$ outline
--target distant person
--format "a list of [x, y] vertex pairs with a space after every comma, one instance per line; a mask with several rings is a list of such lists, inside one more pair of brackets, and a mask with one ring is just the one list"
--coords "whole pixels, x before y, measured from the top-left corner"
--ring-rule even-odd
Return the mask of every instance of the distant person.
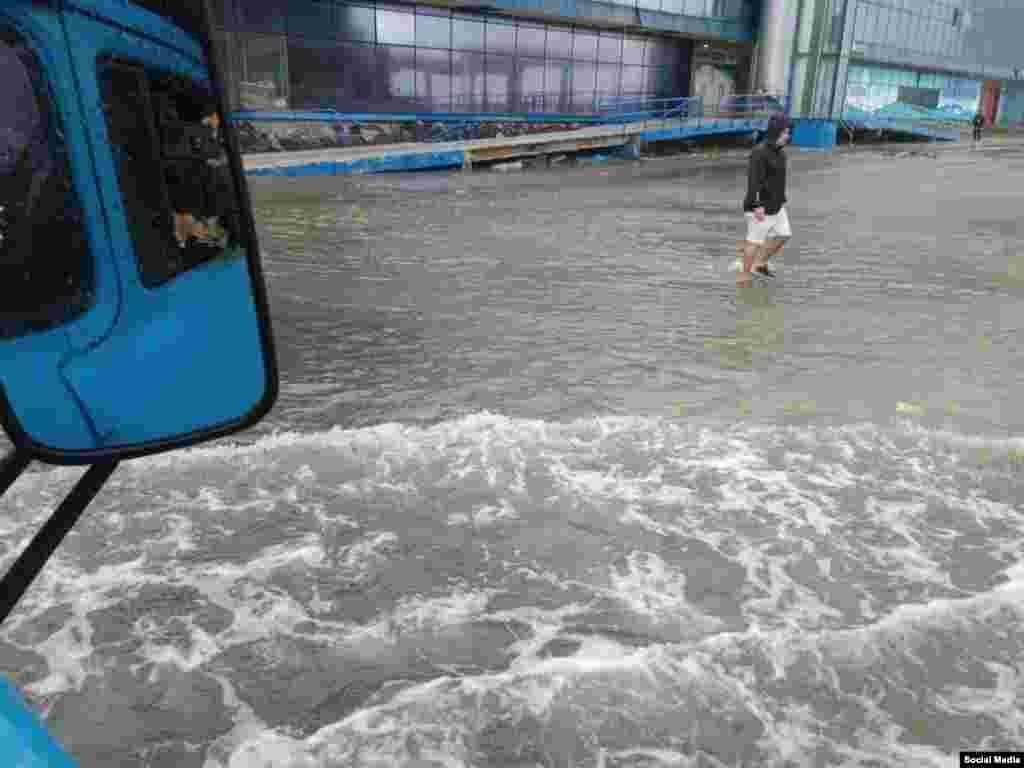
[[238, 241], [240, 229], [240, 212], [222, 132], [219, 114], [217, 110], [216, 102], [211, 98], [207, 98], [203, 102], [201, 123], [210, 131], [211, 149], [216, 149], [205, 160], [205, 178], [209, 192], [203, 212], [207, 225], [206, 238], [221, 239], [212, 234], [214, 230], [221, 229], [231, 243]]
[[[225, 247], [224, 237], [236, 241], [238, 233], [238, 212], [228, 159], [223, 147], [219, 119], [213, 99], [201, 99], [197, 110], [196, 121], [182, 121], [177, 124], [189, 133], [183, 134], [189, 147], [188, 157], [171, 165], [169, 183], [172, 207], [174, 211], [175, 236], [180, 248], [192, 251], [201, 246]], [[196, 252], [185, 260], [192, 263], [200, 252]]]
[[973, 140], [974, 144], [978, 144], [981, 140], [982, 136], [982, 130], [984, 126], [985, 119], [981, 111], [979, 110], [974, 117], [972, 121], [973, 129]]
[[778, 255], [792, 234], [785, 205], [786, 197], [787, 159], [783, 149], [791, 137], [792, 122], [786, 115], [775, 114], [769, 119], [763, 141], [752, 149], [749, 162], [747, 192], [743, 204], [747, 226], [747, 234], [742, 249], [742, 268], [737, 277], [737, 283], [746, 283], [752, 280], [752, 272], [772, 279], [776, 276], [769, 266], [770, 259]]

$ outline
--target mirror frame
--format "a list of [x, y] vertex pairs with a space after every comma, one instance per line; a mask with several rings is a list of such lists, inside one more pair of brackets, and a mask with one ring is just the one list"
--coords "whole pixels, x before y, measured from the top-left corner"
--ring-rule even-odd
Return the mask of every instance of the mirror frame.
[[[193, 431], [174, 437], [110, 448], [75, 450], [61, 450], [36, 442], [19, 422], [2, 382], [0, 382], [0, 423], [17, 450], [43, 463], [58, 465], [88, 465], [111, 461], [120, 461], [179, 449], [230, 435], [252, 427], [268, 413], [276, 402], [279, 391], [279, 374], [266, 287], [249, 191], [245, 179], [241, 156], [234, 126], [226, 118], [224, 107], [224, 90], [220, 69], [210, 35], [212, 16], [207, 0], [189, 0], [201, 14], [199, 29], [188, 29], [189, 34], [196, 35], [204, 56], [220, 117], [223, 135], [228, 147], [227, 155], [240, 203], [240, 240], [244, 249], [263, 353], [265, 377], [263, 397], [250, 410], [239, 418], [213, 427]], [[161, 2], [132, 0], [139, 7], [173, 21], [156, 7], [165, 5]], [[64, 3], [53, 0], [30, 0], [62, 11]], [[168, 5], [175, 6], [181, 0], [170, 0]]]

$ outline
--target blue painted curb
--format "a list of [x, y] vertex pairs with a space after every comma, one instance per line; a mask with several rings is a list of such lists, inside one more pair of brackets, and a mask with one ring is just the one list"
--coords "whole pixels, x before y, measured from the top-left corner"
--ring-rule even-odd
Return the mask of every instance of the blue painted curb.
[[384, 157], [360, 159], [349, 161], [331, 161], [289, 166], [258, 168], [246, 170], [246, 176], [307, 176], [357, 174], [367, 174], [457, 168], [464, 166], [465, 154], [462, 149], [442, 152], [407, 154]]

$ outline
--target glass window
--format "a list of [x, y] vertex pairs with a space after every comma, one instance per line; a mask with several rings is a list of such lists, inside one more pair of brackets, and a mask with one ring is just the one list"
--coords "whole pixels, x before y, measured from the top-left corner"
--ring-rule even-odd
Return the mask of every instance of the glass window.
[[446, 111], [450, 110], [451, 76], [451, 53], [447, 50], [420, 48], [416, 50], [416, 100], [426, 108], [435, 111]]
[[643, 67], [639, 66], [624, 65], [622, 68], [622, 81], [621, 90], [622, 96], [628, 96], [639, 95], [643, 93], [644, 85], [644, 80]]
[[148, 71], [141, 65], [129, 61], [105, 59], [98, 64], [109, 141], [115, 156], [124, 208], [131, 232], [143, 285], [151, 288], [161, 285], [179, 273], [211, 259], [242, 253], [238, 247], [240, 212], [232, 175], [222, 146], [217, 117], [210, 114], [208, 87], [181, 76]]
[[[234, 28], [237, 23], [238, 13], [234, 0], [214, 0], [210, 4], [213, 25], [222, 28]], [[159, 13], [164, 12], [162, 7], [153, 7], [153, 0], [148, 0], [148, 6], [146, 0], [141, 4], [149, 10], [154, 10]]]
[[597, 90], [600, 96], [613, 97], [618, 95], [621, 78], [621, 66], [617, 64], [602, 63], [598, 65], [597, 78]]
[[571, 112], [578, 114], [583, 114], [592, 113], [597, 111], [597, 103], [595, 93], [592, 89], [588, 91], [574, 91], [571, 107]]
[[932, 35], [933, 37], [933, 24], [931, 19], [924, 15], [920, 20], [921, 30], [919, 50], [922, 54], [930, 52], [933, 44]]
[[597, 77], [597, 68], [596, 64], [583, 62], [574, 62], [573, 70], [573, 90], [577, 92], [593, 92], [596, 87]]
[[540, 26], [524, 24], [519, 24], [517, 28], [517, 54], [520, 56], [544, 58], [545, 53], [545, 35], [546, 31], [544, 27]]
[[313, 41], [307, 38], [290, 37], [287, 42], [288, 50], [287, 62], [289, 77], [289, 87], [291, 107], [297, 109], [334, 108], [337, 102], [338, 92], [337, 83], [340, 64], [338, 58], [338, 52], [344, 45], [340, 43], [334, 42]]
[[891, 22], [890, 26], [893, 42], [893, 47], [898, 51], [906, 48], [906, 13], [899, 11], [893, 11], [890, 17]]
[[40, 62], [19, 36], [0, 29], [0, 81], [4, 82], [3, 98], [8, 108], [0, 112], [0, 291], [0, 337], [9, 338], [56, 327], [82, 314], [91, 305], [94, 286], [93, 264], [85, 230], [84, 217], [73, 183], [57, 111], [53, 107]]
[[513, 56], [516, 52], [515, 41], [516, 29], [514, 25], [488, 21], [485, 30], [486, 51], [490, 53]]
[[414, 111], [416, 106], [415, 77], [415, 49], [411, 47], [397, 46], [377, 46], [376, 53], [379, 82], [386, 87], [382, 98], [389, 110], [400, 111]]
[[416, 49], [400, 45], [378, 45], [376, 53], [377, 57], [377, 71], [381, 84], [385, 85], [384, 97], [389, 109], [404, 112], [413, 112], [416, 108]]
[[336, 28], [336, 22], [334, 14], [335, 4], [329, 0], [299, 0], [289, 3], [286, 18], [286, 22], [288, 34], [295, 34], [313, 38], [329, 39], [334, 36]]
[[287, 68], [284, 54], [285, 38], [281, 36], [248, 35], [239, 37], [239, 47], [243, 64], [242, 68], [243, 76], [239, 78], [238, 84], [242, 107], [249, 109], [268, 109], [283, 108], [287, 106]]
[[637, 0], [636, 5], [642, 9], [651, 10], [660, 10], [661, 6], [661, 0]]
[[417, 45], [426, 47], [441, 48], [451, 48], [451, 20], [448, 16], [428, 15], [417, 12], [415, 20], [415, 36]]
[[237, 4], [236, 16], [240, 31], [275, 33], [285, 33], [285, 18], [283, 0], [258, 0]]
[[643, 76], [643, 92], [649, 94], [656, 94], [657, 90], [658, 74], [659, 68], [651, 67], [644, 67]]
[[658, 67], [653, 70], [654, 82], [653, 90], [656, 95], [660, 97], [668, 97], [674, 95], [675, 78], [673, 70], [669, 67]]
[[410, 45], [415, 42], [415, 18], [413, 14], [407, 11], [390, 9], [384, 6], [377, 6], [376, 17], [377, 41], [382, 44], [391, 44]]
[[370, 7], [347, 5], [339, 5], [337, 9], [338, 37], [342, 39], [370, 42], [375, 42], [375, 10]]
[[484, 80], [485, 76], [484, 55], [480, 53], [461, 51], [452, 51], [452, 108], [456, 111], [481, 111], [484, 107]]
[[518, 59], [517, 69], [522, 107], [528, 111], [542, 111], [544, 107], [543, 95], [545, 88], [544, 78], [545, 74], [544, 59]]
[[455, 17], [452, 22], [452, 49], [483, 51], [485, 43], [484, 22], [459, 17]]
[[595, 61], [597, 53], [597, 35], [589, 33], [583, 32], [577, 30], [574, 34], [573, 45], [573, 59], [579, 61]]
[[[375, 46], [368, 44], [340, 44], [335, 48], [333, 66], [325, 66], [318, 62], [317, 71], [321, 92], [325, 94], [334, 93], [333, 100], [336, 109], [343, 111], [372, 111], [377, 108], [377, 95], [385, 91], [384, 85], [377, 86], [377, 71]], [[295, 70], [298, 65], [297, 55], [299, 51], [290, 47], [290, 69]], [[307, 76], [295, 79], [296, 85], [301, 82], [306, 88], [313, 78]]]
[[895, 31], [894, 18], [895, 14], [888, 9], [880, 9], [880, 34], [878, 42], [887, 47], [892, 47], [895, 42], [894, 35]]
[[599, 38], [598, 53], [598, 60], [603, 62], [618, 63], [621, 61], [622, 53], [622, 35], [614, 33], [601, 33]]
[[568, 61], [553, 60], [547, 62], [546, 69], [545, 91], [548, 98], [546, 105], [548, 111], [566, 112], [570, 110], [574, 80], [573, 64]]
[[488, 111], [503, 112], [514, 110], [509, 101], [516, 81], [516, 59], [511, 56], [498, 55], [487, 53], [485, 60], [485, 69], [486, 73], [485, 86], [486, 107]]
[[922, 16], [916, 18], [917, 34], [917, 51], [923, 53], [927, 51], [929, 47], [929, 28], [928, 19]]
[[572, 58], [572, 29], [563, 27], [549, 27], [547, 31], [547, 42], [546, 49], [548, 58], [568, 59]]
[[865, 30], [865, 38], [867, 42], [872, 43], [878, 41], [878, 25], [879, 9], [874, 6], [866, 6], [866, 12], [867, 20]]
[[636, 38], [626, 37], [623, 44], [623, 63], [627, 65], [641, 65], [643, 62], [644, 48], [645, 42], [643, 38]]
[[943, 41], [943, 34], [945, 25], [941, 22], [937, 20], [933, 20], [930, 24], [929, 47], [928, 52], [934, 54], [942, 50], [940, 46]]
[[676, 43], [665, 41], [652, 41], [648, 42], [647, 48], [645, 54], [645, 65], [650, 66], [676, 66], [680, 58], [681, 50]]
[[684, 9], [684, 0], [661, 0], [661, 10], [664, 12], [678, 15], [683, 13]]
[[827, 45], [830, 50], [836, 50], [841, 47], [842, 39], [842, 17], [841, 13], [836, 13], [830, 17], [828, 39]]

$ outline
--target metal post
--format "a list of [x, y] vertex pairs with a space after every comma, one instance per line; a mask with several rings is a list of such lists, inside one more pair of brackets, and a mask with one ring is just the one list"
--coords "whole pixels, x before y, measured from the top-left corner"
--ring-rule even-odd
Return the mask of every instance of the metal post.
[[5, 456], [0, 464], [0, 495], [1, 497], [20, 476], [31, 462], [30, 454], [16, 450]]
[[[0, 624], [4, 621], [27, 590], [49, 558], [117, 467], [117, 460], [93, 465], [85, 473], [9, 569], [0, 583]], [[0, 471], [0, 483], [7, 479], [9, 466], [6, 459]]]

